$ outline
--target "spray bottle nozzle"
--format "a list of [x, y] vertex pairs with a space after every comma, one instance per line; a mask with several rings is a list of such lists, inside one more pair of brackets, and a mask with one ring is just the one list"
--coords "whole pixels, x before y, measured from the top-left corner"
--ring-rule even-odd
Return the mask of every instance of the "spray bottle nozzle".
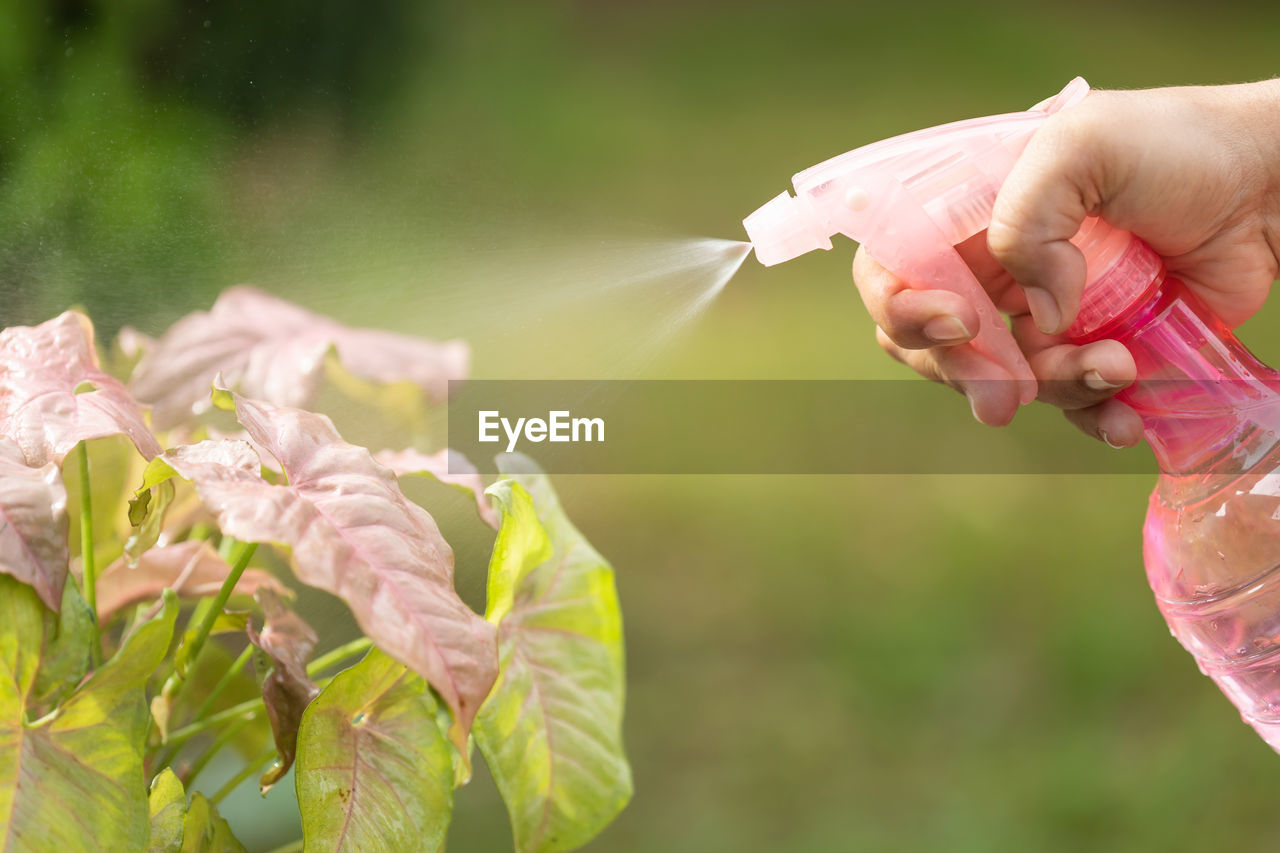
[[765, 266], [772, 266], [816, 249], [830, 250], [832, 246], [829, 236], [825, 236], [816, 228], [802, 208], [802, 201], [785, 191], [754, 212], [744, 220], [744, 226], [755, 251], [757, 260]]

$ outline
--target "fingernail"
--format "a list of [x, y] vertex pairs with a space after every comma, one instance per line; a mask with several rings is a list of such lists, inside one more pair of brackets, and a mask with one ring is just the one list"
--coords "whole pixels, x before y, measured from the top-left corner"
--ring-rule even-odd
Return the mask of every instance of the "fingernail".
[[970, 405], [972, 415], [976, 421], [982, 422], [977, 410], [977, 401], [975, 397], [967, 391], [965, 393]]
[[1121, 450], [1125, 449], [1124, 445], [1113, 442], [1105, 430], [1099, 428], [1098, 433], [1102, 440], [1110, 447], [1114, 449]]
[[979, 415], [977, 406], [978, 404], [977, 395], [968, 390], [965, 390], [965, 395], [969, 402], [972, 414], [975, 420], [984, 425], [988, 425], [986, 421]]
[[1044, 334], [1054, 334], [1058, 332], [1061, 321], [1061, 315], [1054, 297], [1046, 290], [1036, 287], [1024, 287], [1024, 294], [1036, 325]]
[[956, 343], [968, 340], [972, 336], [962, 321], [954, 315], [940, 315], [929, 320], [923, 327], [924, 334], [931, 340], [937, 343]]
[[1083, 374], [1083, 383], [1090, 389], [1098, 392], [1111, 390], [1122, 387], [1123, 383], [1112, 383], [1103, 378], [1098, 370], [1090, 370]]

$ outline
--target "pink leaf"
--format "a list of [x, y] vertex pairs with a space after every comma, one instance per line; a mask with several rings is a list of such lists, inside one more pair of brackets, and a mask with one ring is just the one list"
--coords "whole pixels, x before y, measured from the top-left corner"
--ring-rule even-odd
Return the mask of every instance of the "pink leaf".
[[236, 414], [252, 439], [276, 457], [288, 479], [288, 485], [272, 485], [261, 478], [258, 457], [245, 441], [206, 441], [171, 451], [163, 457], [181, 476], [190, 479], [226, 534], [251, 542], [272, 541], [290, 546], [295, 575], [303, 582], [335, 594], [347, 602], [364, 632], [382, 649], [422, 674], [451, 708], [455, 722], [453, 738], [462, 750], [468, 730], [497, 673], [495, 629], [466, 606], [453, 589], [453, 554], [430, 515], [404, 496], [391, 472], [375, 462], [367, 450], [343, 442], [328, 417], [252, 401], [236, 395]]
[[374, 455], [376, 460], [390, 469], [399, 477], [417, 475], [428, 475], [445, 484], [457, 487], [470, 492], [474, 495], [479, 515], [486, 524], [497, 529], [500, 522], [499, 514], [489, 503], [484, 493], [485, 485], [480, 474], [464, 455], [457, 451], [447, 448], [429, 455], [413, 449], [397, 451], [383, 450]]
[[444, 400], [448, 395], [448, 381], [464, 379], [469, 369], [469, 350], [461, 341], [439, 343], [386, 331], [344, 328], [334, 339], [340, 361], [353, 374], [374, 382], [384, 383], [409, 381], [420, 387], [433, 400]]
[[241, 441], [250, 445], [257, 455], [263, 468], [271, 471], [276, 474], [283, 474], [283, 471], [274, 456], [265, 448], [257, 444], [247, 432], [242, 429], [238, 430], [224, 431], [213, 426], [204, 428], [208, 438]]
[[386, 332], [350, 328], [250, 287], [242, 286], [224, 291], [210, 311], [190, 314], [173, 325], [139, 363], [130, 382], [138, 398], [152, 405], [156, 427], [167, 429], [209, 408], [209, 385], [220, 371], [228, 385], [250, 397], [285, 406], [301, 406], [311, 399], [320, 384], [325, 354], [334, 347], [342, 364], [353, 374], [375, 382], [413, 381], [435, 400], [445, 399], [449, 379], [462, 379], [468, 370], [468, 348], [459, 341], [438, 343]]
[[22, 452], [17, 444], [0, 437], [0, 570], [33, 587], [44, 603], [55, 612], [60, 610], [69, 563], [67, 500], [58, 465], [50, 461], [40, 467], [28, 467]]
[[[171, 545], [151, 548], [140, 555], [137, 566], [130, 568], [125, 557], [121, 557], [102, 572], [97, 581], [97, 605], [99, 622], [105, 624], [112, 614], [129, 605], [158, 598], [162, 589], [171, 588], [181, 597], [199, 598], [216, 594], [231, 568], [206, 541], [191, 540]], [[282, 595], [288, 595], [289, 591], [269, 573], [263, 570], [249, 569], [244, 572], [235, 587], [235, 594], [250, 595], [262, 587]]]
[[263, 795], [288, 772], [296, 756], [297, 736], [303, 713], [320, 689], [307, 675], [306, 666], [314, 651], [318, 639], [313, 629], [297, 614], [285, 608], [273, 592], [263, 589], [258, 593], [265, 617], [263, 629], [259, 635], [250, 622], [246, 627], [250, 641], [269, 656], [272, 662], [272, 669], [263, 682], [262, 692], [279, 758], [261, 777], [260, 785]]
[[59, 463], [81, 441], [123, 433], [130, 438], [140, 452], [149, 459], [162, 451], [143, 420], [142, 410], [120, 382], [100, 369], [90, 321], [81, 313], [69, 311], [36, 327], [11, 327], [0, 332], [0, 433], [16, 441], [31, 466], [39, 466], [51, 461]]

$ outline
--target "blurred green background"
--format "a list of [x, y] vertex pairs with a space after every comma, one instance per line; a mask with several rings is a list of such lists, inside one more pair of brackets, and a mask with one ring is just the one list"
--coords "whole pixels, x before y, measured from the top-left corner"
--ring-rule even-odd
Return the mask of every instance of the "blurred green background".
[[[106, 340], [124, 323], [155, 333], [231, 284], [248, 281], [349, 322], [471, 340], [478, 377], [614, 377], [619, 359], [598, 337], [642, 348], [666, 319], [602, 306], [576, 315], [561, 298], [663, 258], [598, 259], [608, 241], [695, 235], [739, 238], [741, 217], [785, 187], [793, 171], [862, 143], [929, 124], [1030, 106], [1079, 73], [1099, 88], [1234, 82], [1275, 75], [1280, 14], [1266, 4], [1185, 3], [713, 2], [230, 2], [3, 0], [0, 4], [0, 317], [5, 325], [38, 322], [77, 302], [88, 307]], [[628, 632], [630, 694], [626, 733], [638, 785], [634, 803], [590, 849], [604, 851], [1254, 851], [1280, 846], [1280, 763], [1169, 636], [1143, 579], [1139, 539], [1149, 477], [909, 476], [905, 477], [559, 477], [569, 514], [616, 566]], [[905, 375], [881, 354], [848, 278], [850, 245], [771, 270], [749, 264], [697, 324], [681, 333], [639, 375], [656, 377], [869, 378]], [[492, 852], [510, 844], [504, 810], [484, 776], [460, 794], [450, 850]], [[471, 596], [482, 587], [483, 535], [474, 524], [459, 534], [460, 587]], [[1241, 332], [1265, 361], [1280, 361], [1280, 310], [1272, 306]], [[246, 839], [263, 815], [231, 813]], [[1064, 426], [1052, 441], [1085, 441]], [[939, 389], [938, 406], [965, 405]]]

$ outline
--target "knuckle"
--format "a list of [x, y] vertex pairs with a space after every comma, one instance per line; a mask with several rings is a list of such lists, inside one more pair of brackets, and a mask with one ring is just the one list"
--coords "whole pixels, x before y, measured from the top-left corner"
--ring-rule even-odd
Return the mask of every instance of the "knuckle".
[[1081, 410], [1095, 405], [1105, 398], [1107, 394], [1091, 389], [1080, 377], [1066, 378], [1059, 376], [1039, 377], [1038, 384], [1038, 399], [1048, 404], [1065, 411]]
[[883, 307], [876, 317], [878, 331], [896, 348], [902, 350], [917, 350], [933, 346], [925, 337], [916, 319], [901, 305], [896, 306], [891, 298]]
[[987, 246], [992, 256], [1004, 267], [1021, 260], [1030, 254], [1035, 242], [1029, 226], [1030, 212], [1022, 199], [1003, 194], [997, 200], [987, 232]]
[[1099, 143], [1107, 132], [1128, 119], [1126, 106], [1116, 103], [1118, 92], [1094, 91], [1078, 105], [1056, 113], [1049, 117], [1028, 145], [1057, 159], [1067, 158], [1091, 149]]

